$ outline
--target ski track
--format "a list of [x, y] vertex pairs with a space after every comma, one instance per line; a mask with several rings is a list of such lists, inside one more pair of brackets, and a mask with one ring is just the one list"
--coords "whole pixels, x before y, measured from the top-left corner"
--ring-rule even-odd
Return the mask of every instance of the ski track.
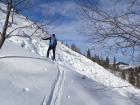
[[60, 70], [60, 67], [56, 64], [58, 70], [58, 74], [51, 88], [52, 89], [49, 95], [47, 94], [44, 98], [43, 103], [40, 105], [60, 105], [61, 96], [62, 94], [62, 90], [65, 80], [65, 73], [62, 67]]
[[[62, 90], [65, 80], [65, 71], [64, 71], [62, 66], [60, 70], [60, 66], [55, 62], [55, 63], [54, 62], [50, 60], [53, 64], [54, 63], [57, 67], [58, 73], [56, 78], [51, 88], [52, 89], [49, 95], [48, 94], [44, 97], [43, 102], [39, 105], [60, 105], [61, 96], [62, 94]], [[32, 57], [18, 56], [4, 56], [0, 57], [0, 59], [13, 58], [22, 58], [37, 59], [46, 61], [48, 59], [38, 58]]]

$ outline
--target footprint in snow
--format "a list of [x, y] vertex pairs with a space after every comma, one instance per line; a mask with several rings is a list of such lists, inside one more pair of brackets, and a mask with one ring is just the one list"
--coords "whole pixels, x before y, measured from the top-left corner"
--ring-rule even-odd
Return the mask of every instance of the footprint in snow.
[[67, 95], [67, 99], [70, 99], [72, 97], [69, 95]]
[[25, 92], [29, 92], [31, 90], [28, 88], [23, 88], [22, 91]]

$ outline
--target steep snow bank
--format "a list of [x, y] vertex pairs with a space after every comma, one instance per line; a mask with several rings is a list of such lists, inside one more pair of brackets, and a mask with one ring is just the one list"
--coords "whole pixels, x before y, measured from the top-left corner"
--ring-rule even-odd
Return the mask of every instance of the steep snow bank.
[[[88, 78], [87, 77], [83, 79], [83, 76], [78, 73], [74, 72], [76, 70], [71, 66], [65, 66], [58, 63], [42, 57], [38, 55], [32, 53], [28, 50], [27, 49], [23, 49], [19, 44], [15, 44], [7, 40], [2, 49], [0, 53], [0, 68], [1, 66], [0, 75], [0, 100], [2, 105], [57, 105], [110, 105], [108, 104], [115, 105], [139, 105], [139, 97], [137, 97], [132, 94], [128, 94], [130, 95], [126, 97], [122, 95], [117, 91], [113, 90], [111, 87], [105, 86], [102, 84], [96, 81], [92, 80]], [[70, 68], [72, 69], [67, 69]]]

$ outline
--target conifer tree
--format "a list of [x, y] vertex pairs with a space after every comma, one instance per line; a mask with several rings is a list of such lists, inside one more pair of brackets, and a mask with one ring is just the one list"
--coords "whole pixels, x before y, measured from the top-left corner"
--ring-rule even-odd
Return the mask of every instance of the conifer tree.
[[87, 58], [91, 59], [91, 53], [89, 48], [87, 51]]
[[115, 71], [116, 69], [116, 59], [114, 55], [114, 57], [113, 68]]
[[106, 60], [106, 67], [109, 67], [109, 59], [107, 55]]

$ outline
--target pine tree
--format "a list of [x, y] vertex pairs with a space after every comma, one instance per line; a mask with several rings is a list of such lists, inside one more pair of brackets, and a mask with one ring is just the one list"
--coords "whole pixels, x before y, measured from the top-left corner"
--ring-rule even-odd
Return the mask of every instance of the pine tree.
[[114, 58], [113, 69], [116, 70], [116, 59], [114, 55]]
[[106, 60], [106, 66], [108, 69], [109, 65], [109, 59], [107, 55]]
[[91, 55], [90, 50], [89, 48], [87, 51], [87, 58], [91, 59]]

